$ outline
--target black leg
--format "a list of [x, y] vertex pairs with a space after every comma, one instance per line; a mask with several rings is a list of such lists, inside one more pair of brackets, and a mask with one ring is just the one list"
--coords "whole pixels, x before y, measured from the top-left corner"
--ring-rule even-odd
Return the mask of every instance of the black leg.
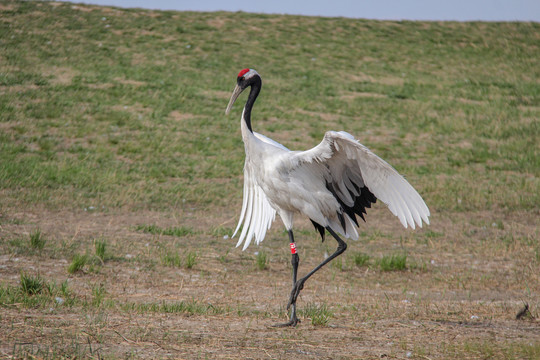
[[[292, 285], [294, 291], [297, 281], [297, 273], [299, 261], [299, 257], [296, 251], [295, 243], [293, 233], [291, 229], [288, 231], [291, 247], [291, 263], [293, 272], [292, 275]], [[290, 318], [289, 322], [282, 324], [277, 324], [273, 326], [278, 327], [296, 326], [300, 322], [297, 317], [296, 312], [296, 304], [291, 305], [293, 306], [288, 306], [287, 309], [291, 308]]]
[[287, 308], [288, 309], [291, 307], [295, 308], [297, 298], [300, 292], [303, 288], [305, 281], [310, 277], [317, 271], [336, 257], [342, 254], [347, 248], [347, 244], [329, 227], [325, 229], [335, 238], [338, 243], [338, 247], [336, 251], [330, 256], [317, 266], [310, 272], [306, 276], [295, 282], [292, 290]]

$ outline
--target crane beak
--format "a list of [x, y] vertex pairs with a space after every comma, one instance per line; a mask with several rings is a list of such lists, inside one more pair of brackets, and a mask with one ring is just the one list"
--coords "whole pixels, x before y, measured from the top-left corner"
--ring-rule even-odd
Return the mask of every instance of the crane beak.
[[240, 86], [236, 85], [231, 96], [230, 100], [226, 109], [225, 114], [228, 115], [234, 103], [243, 90]]

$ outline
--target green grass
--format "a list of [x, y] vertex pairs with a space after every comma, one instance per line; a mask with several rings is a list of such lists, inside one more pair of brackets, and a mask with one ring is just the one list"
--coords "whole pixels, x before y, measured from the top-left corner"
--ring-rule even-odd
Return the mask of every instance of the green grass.
[[197, 260], [198, 256], [196, 252], [188, 252], [186, 255], [185, 263], [185, 267], [188, 269], [192, 269], [193, 267], [197, 262]]
[[175, 251], [166, 251], [162, 257], [162, 262], [165, 266], [176, 267], [183, 267], [187, 269], [192, 269], [196, 265], [198, 260], [198, 256], [196, 252], [188, 251], [190, 252], [185, 253], [184, 261], [183, 262], [179, 252]]
[[141, 231], [147, 233], [158, 235], [166, 235], [170, 236], [183, 237], [189, 235], [195, 234], [195, 232], [192, 228], [188, 227], [178, 227], [162, 228], [156, 225], [138, 225], [135, 230]]
[[45, 287], [45, 282], [42, 277], [38, 275], [34, 276], [23, 273], [21, 273], [20, 278], [20, 288], [22, 292], [27, 295], [34, 295], [42, 293]]
[[392, 255], [386, 255], [376, 261], [377, 264], [381, 271], [402, 271], [407, 269], [407, 254], [394, 254]]
[[62, 282], [59, 287], [55, 281], [48, 281], [39, 274], [34, 275], [21, 271], [19, 284], [17, 286], [0, 283], [0, 307], [4, 307], [17, 306], [21, 305], [27, 308], [51, 308], [51, 306], [66, 306], [70, 307], [75, 304], [82, 305], [84, 301], [81, 301], [75, 297], [69, 288], [67, 280]]
[[59, 344], [56, 346], [44, 346], [40, 344], [32, 343], [15, 343], [13, 347], [13, 357], [23, 359], [35, 358], [40, 359], [53, 359], [66, 358], [65, 354], [67, 353], [76, 358], [85, 358], [100, 357], [99, 350], [94, 352], [91, 347], [88, 347], [83, 344], [81, 344], [74, 341], [68, 344]]
[[133, 311], [143, 313], [183, 313], [191, 315], [200, 314], [198, 315], [221, 314], [225, 313], [227, 309], [207, 303], [203, 303], [196, 300], [189, 301], [183, 301], [171, 303], [160, 302], [140, 303], [128, 303], [120, 306], [126, 311]]
[[36, 229], [29, 234], [27, 238], [22, 236], [11, 238], [7, 241], [9, 247], [14, 253], [22, 255], [41, 255], [45, 247], [47, 240], [42, 233], [40, 229]]
[[343, 260], [341, 257], [337, 257], [337, 258], [333, 260], [330, 264], [331, 267], [339, 271], [343, 271], [345, 268], [344, 263], [343, 265]]
[[326, 326], [332, 317], [334, 316], [332, 311], [329, 310], [327, 304], [322, 304], [320, 305], [312, 303], [307, 303], [304, 308], [299, 311], [299, 314], [306, 318], [311, 319], [311, 324], [315, 326]]
[[36, 230], [30, 234], [30, 247], [33, 249], [40, 251], [45, 247], [46, 241], [41, 232], [38, 228], [37, 230]]
[[71, 293], [70, 288], [69, 290], [69, 285], [67, 280], [65, 280], [65, 281], [61, 283], [60, 288], [60, 294], [61, 294], [65, 297], [70, 297]]
[[212, 235], [214, 236], [223, 238], [224, 236], [229, 237], [231, 236], [234, 230], [234, 229], [229, 227], [217, 226], [212, 231]]
[[494, 344], [487, 341], [479, 341], [471, 340], [464, 343], [461, 349], [455, 349], [458, 350], [463, 350], [465, 353], [475, 357], [488, 358], [520, 359], [537, 359], [540, 355], [540, 343], [512, 343]]
[[163, 264], [167, 266], [176, 267], [181, 267], [182, 265], [182, 261], [179, 253], [177, 252], [167, 252], [163, 255], [162, 260]]
[[267, 253], [263, 251], [258, 251], [258, 252], [255, 259], [256, 268], [259, 270], [263, 270], [267, 269], [268, 265], [268, 260]]
[[89, 256], [86, 254], [75, 254], [71, 262], [67, 269], [68, 273], [73, 274], [80, 271], [86, 266], [89, 261]]
[[3, 128], [0, 137], [0, 181], [5, 204], [39, 204], [56, 210], [68, 203], [74, 208], [101, 211], [111, 208], [157, 209], [224, 206], [241, 201], [240, 181], [244, 152], [238, 128], [242, 101], [228, 118], [222, 115], [237, 73], [247, 62], [261, 73], [265, 85], [254, 112], [253, 126], [257, 131], [270, 134], [310, 134], [290, 137], [285, 144], [292, 148], [308, 148], [317, 144], [327, 129], [347, 130], [407, 175], [433, 208], [441, 212], [481, 210], [489, 207], [513, 211], [538, 209], [540, 158], [536, 144], [540, 132], [537, 120], [540, 101], [539, 71], [535, 61], [540, 56], [534, 35], [540, 31], [539, 23], [379, 22], [340, 18], [306, 18], [294, 16], [156, 11], [154, 16], [139, 16], [137, 10], [121, 9], [109, 15], [100, 10], [80, 11], [65, 3], [54, 6], [41, 2], [9, 2], [9, 9], [3, 10], [0, 25], [2, 56], [0, 63], [0, 122]]
[[355, 265], [359, 267], [368, 266], [371, 258], [372, 257], [367, 254], [361, 253], [360, 252], [358, 253], [353, 254], [353, 261]]
[[107, 244], [106, 240], [102, 239], [95, 239], [94, 241], [95, 255], [98, 259], [99, 258], [102, 263], [107, 259]]
[[[119, 301], [113, 299], [104, 301], [107, 294], [106, 288], [104, 284], [98, 283], [91, 285], [91, 296], [90, 301], [84, 297], [76, 296], [69, 290], [67, 280], [59, 285], [53, 282], [49, 282], [39, 275], [21, 274], [21, 278], [19, 287], [0, 284], [0, 307], [16, 305], [22, 305], [29, 308], [42, 308], [49, 307], [53, 304], [57, 306], [76, 306], [86, 309], [97, 309], [104, 306], [117, 309], [128, 312], [151, 313], [184, 313], [190, 315], [198, 314], [202, 315], [207, 314], [222, 314], [233, 311], [231, 309], [209, 303], [204, 303], [196, 299], [171, 303], [161, 302], [156, 302], [140, 303]], [[241, 315], [240, 311], [236, 312]]]
[[105, 296], [107, 292], [104, 285], [101, 282], [100, 284], [96, 284], [92, 286], [92, 297], [93, 295], [92, 303], [95, 307], [99, 307], [103, 302]]

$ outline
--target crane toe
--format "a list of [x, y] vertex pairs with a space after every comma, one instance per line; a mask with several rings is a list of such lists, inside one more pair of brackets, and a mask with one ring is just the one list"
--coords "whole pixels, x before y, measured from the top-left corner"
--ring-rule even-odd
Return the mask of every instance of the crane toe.
[[294, 327], [298, 325], [296, 324], [300, 323], [300, 321], [295, 315], [295, 317], [286, 323], [284, 323], [272, 325], [272, 327], [281, 327], [279, 328], [286, 327]]

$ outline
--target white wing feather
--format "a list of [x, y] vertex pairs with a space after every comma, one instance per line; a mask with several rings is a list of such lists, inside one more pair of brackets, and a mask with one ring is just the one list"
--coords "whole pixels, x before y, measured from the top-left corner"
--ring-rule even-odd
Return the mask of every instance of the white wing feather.
[[416, 224], [422, 228], [422, 220], [429, 225], [430, 211], [423, 200], [414, 188], [391, 166], [360, 143], [351, 135], [345, 132], [338, 132], [328, 131], [319, 145], [307, 151], [294, 153], [293, 165], [297, 167], [318, 165], [328, 167], [332, 181], [336, 186], [336, 192], [343, 203], [350, 206], [353, 200], [350, 193], [355, 194], [354, 183], [360, 188], [364, 185], [379, 199], [388, 206], [389, 210], [397, 217], [405, 228], [409, 226], [414, 229]]
[[[239, 221], [234, 233], [233, 238], [242, 226], [242, 230], [239, 239], [237, 243], [237, 247], [244, 243], [243, 251], [249, 246], [254, 237], [257, 245], [263, 240], [272, 223], [275, 219], [276, 211], [270, 204], [262, 188], [257, 184], [255, 176], [252, 172], [251, 167], [247, 166], [248, 159], [246, 157], [246, 164], [244, 168], [243, 204]], [[261, 134], [254, 132], [254, 135], [260, 140], [266, 143], [277, 147], [283, 150], [289, 151], [287, 148], [275, 141]]]
[[243, 205], [240, 218], [236, 229], [233, 235], [233, 238], [243, 224], [243, 226], [237, 246], [237, 247], [244, 243], [243, 249], [245, 250], [250, 244], [254, 237], [257, 244], [262, 241], [275, 218], [276, 212], [269, 203], [261, 187], [256, 184], [254, 177], [250, 174], [249, 170], [245, 169], [244, 174], [244, 182]]

